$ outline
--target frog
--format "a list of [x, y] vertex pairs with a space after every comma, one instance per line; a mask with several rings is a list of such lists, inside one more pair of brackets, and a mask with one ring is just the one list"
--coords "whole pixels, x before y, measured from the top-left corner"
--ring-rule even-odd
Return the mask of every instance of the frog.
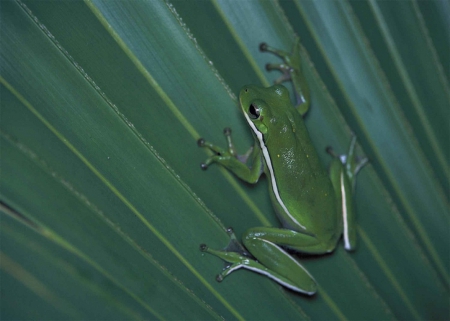
[[[326, 151], [333, 157], [328, 172], [320, 162], [318, 153], [313, 145], [303, 118], [309, 109], [310, 103], [310, 95], [307, 82], [301, 68], [300, 42], [298, 36], [290, 53], [273, 48], [265, 43], [260, 44], [260, 51], [275, 54], [284, 61], [280, 63], [270, 63], [265, 66], [268, 71], [279, 70], [282, 74], [271, 87], [263, 87], [256, 85], [245, 85], [239, 92], [239, 106], [255, 138], [254, 146], [242, 155], [238, 154], [232, 140], [230, 127], [224, 130], [228, 148], [222, 148], [211, 143], [202, 138], [198, 139], [198, 146], [211, 150], [213, 155], [200, 165], [205, 171], [213, 162], [223, 167], [244, 181], [253, 184], [257, 183], [263, 173], [268, 177], [270, 199], [276, 215], [281, 223], [281, 227], [252, 227], [242, 234], [242, 243], [237, 240], [232, 228], [227, 229], [230, 239], [230, 245], [222, 250], [211, 249], [205, 244], [200, 244], [200, 250], [218, 257], [226, 262], [226, 266], [216, 278], [219, 282], [236, 270], [243, 268], [267, 276], [290, 290], [310, 296], [317, 292], [317, 283], [312, 276], [294, 255], [298, 253], [309, 255], [323, 255], [333, 252], [342, 237], [345, 250], [352, 251], [356, 246], [356, 225], [353, 195], [356, 175], [369, 159], [356, 156], [356, 135], [352, 137], [347, 155], [337, 155], [329, 146]], [[291, 102], [290, 93], [282, 83], [291, 80], [295, 95], [295, 105]]]

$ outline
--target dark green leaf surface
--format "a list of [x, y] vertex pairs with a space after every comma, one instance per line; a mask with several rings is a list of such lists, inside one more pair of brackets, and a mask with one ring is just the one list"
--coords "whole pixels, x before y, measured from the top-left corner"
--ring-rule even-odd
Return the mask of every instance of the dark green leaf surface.
[[[311, 319], [326, 320], [446, 319], [449, 315], [450, 223], [448, 196], [449, 78], [446, 58], [449, 8], [443, 1], [420, 2], [248, 1], [173, 1], [144, 1], [1, 1], [0, 91], [1, 103], [0, 259], [2, 319], [240, 319], [273, 320]], [[236, 107], [236, 94], [241, 86], [250, 83], [268, 85], [279, 75], [262, 70], [265, 64], [278, 58], [257, 51], [260, 41], [289, 50], [296, 32], [303, 39], [303, 68], [312, 93], [312, 107], [305, 121], [325, 166], [330, 160], [324, 148], [331, 144], [339, 153], [346, 150], [352, 130], [357, 134], [361, 149], [372, 161], [358, 176], [356, 200], [359, 242], [357, 252], [347, 254], [340, 245], [332, 256], [298, 257], [319, 283], [319, 293], [311, 299], [288, 291], [268, 279], [247, 271], [238, 271], [219, 284], [213, 279], [223, 265], [217, 258], [202, 255], [197, 246], [202, 242], [219, 249], [229, 242], [224, 227], [231, 225], [239, 235], [249, 227], [278, 225], [268, 198], [266, 178], [253, 187], [242, 183], [215, 165], [203, 173], [198, 165], [208, 155], [195, 144], [200, 136], [217, 143], [224, 143], [222, 128], [231, 126], [238, 150], [244, 152], [252, 143], [252, 137]]]

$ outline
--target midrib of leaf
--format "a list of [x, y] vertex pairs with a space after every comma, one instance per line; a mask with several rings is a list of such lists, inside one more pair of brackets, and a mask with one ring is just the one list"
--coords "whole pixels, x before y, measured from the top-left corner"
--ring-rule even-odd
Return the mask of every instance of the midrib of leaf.
[[[186, 267], [223, 305], [240, 321], [245, 319], [202, 277], [200, 273], [191, 265], [187, 259], [183, 257], [167, 239], [151, 224], [145, 218], [117, 188], [104, 177], [87, 159], [84, 155], [83, 155], [60, 133], [18, 92], [0, 75], [0, 82], [31, 112], [75, 155], [114, 193], [142, 222], [168, 249], [176, 257], [183, 263]], [[45, 235], [49, 236], [53, 240], [62, 247], [73, 253], [94, 267], [114, 283], [116, 282], [113, 277], [107, 273], [104, 269], [66, 241], [65, 239], [49, 229], [45, 228]], [[158, 317], [158, 313], [143, 302], [141, 298], [119, 284], [117, 284], [123, 291], [127, 293], [154, 315]], [[43, 228], [45, 227], [41, 224], [39, 225]]]
[[[445, 157], [436, 137], [435, 133], [429, 121], [426, 113], [409, 75], [399, 52], [380, 9], [376, 1], [372, 0], [369, 0], [370, 7], [376, 19], [386, 41], [388, 45], [388, 49], [394, 61], [403, 82], [410, 96], [415, 110], [419, 116], [424, 130], [428, 138], [428, 140], [433, 150], [434, 156], [438, 159], [447, 181], [450, 180], [450, 169], [447, 164]], [[445, 77], [441, 74], [439, 78], [444, 82]], [[450, 93], [450, 88], [446, 88], [448, 89], [447, 93]], [[432, 46], [431, 42], [427, 45]], [[423, 24], [421, 28], [425, 28]]]
[[[384, 170], [385, 175], [387, 176], [401, 203], [415, 228], [426, 249], [433, 261], [440, 274], [447, 284], [450, 284], [450, 278], [439, 255], [436, 251], [426, 231], [420, 223], [420, 219], [416, 216], [415, 212], [409, 203], [393, 173], [389, 170], [389, 166], [382, 156], [378, 155], [377, 160]], [[333, 64], [328, 58], [326, 51], [315, 32], [314, 26], [311, 25], [309, 19], [305, 16], [306, 14], [299, 2], [294, 1], [300, 14], [306, 18], [304, 19], [316, 42], [319, 49], [322, 53], [323, 58], [327, 63], [336, 80], [336, 81], [349, 107], [353, 110], [353, 115], [361, 125], [363, 122], [355, 111], [357, 108], [348, 94], [343, 83], [339, 80], [340, 78]], [[339, 7], [346, 12], [345, 17], [351, 17], [353, 24], [358, 26], [357, 29], [362, 39], [365, 39], [353, 13], [348, 11], [352, 10], [346, 1], [345, 3], [339, 3]], [[369, 54], [370, 59], [377, 68], [376, 69], [379, 78], [385, 79], [382, 71], [374, 55], [367, 46], [367, 41], [364, 41], [365, 51]], [[360, 126], [361, 131], [363, 131], [372, 150], [378, 154], [380, 154], [373, 139], [365, 126]], [[415, 152], [422, 162], [421, 164], [427, 163], [423, 154], [420, 149], [415, 148]], [[390, 102], [397, 107], [395, 110], [398, 110], [398, 105], [391, 92], [386, 93]], [[397, 118], [402, 122], [407, 123], [406, 119], [397, 114]], [[434, 177], [429, 168], [426, 168], [425, 171], [429, 172], [429, 177]], [[414, 145], [418, 148], [418, 143], [414, 140]], [[439, 193], [440, 197], [445, 193]]]

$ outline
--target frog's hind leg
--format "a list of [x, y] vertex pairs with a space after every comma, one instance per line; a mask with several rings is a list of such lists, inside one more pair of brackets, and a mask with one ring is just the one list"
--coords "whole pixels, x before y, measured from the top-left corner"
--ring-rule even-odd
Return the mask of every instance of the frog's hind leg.
[[[310, 274], [293, 258], [279, 247], [280, 251], [284, 252], [282, 259], [284, 262], [282, 268], [288, 268], [291, 272], [294, 268], [298, 273], [297, 278], [304, 280], [306, 279], [310, 285], [308, 288], [300, 287], [290, 279], [277, 272], [266, 267], [254, 259], [251, 259], [236, 252], [231, 252], [215, 250], [209, 248], [202, 243], [201, 250], [216, 256], [230, 263], [223, 271], [216, 276], [216, 281], [221, 282], [227, 276], [238, 269], [243, 268], [267, 276], [280, 284], [294, 291], [310, 295], [316, 294], [317, 288], [314, 280]], [[285, 264], [287, 260], [289, 264]]]
[[304, 267], [290, 254], [283, 249], [287, 248], [304, 253], [315, 254], [321, 254], [331, 252], [335, 245], [332, 242], [328, 244], [323, 243], [314, 236], [293, 230], [281, 228], [267, 227], [257, 227], [247, 230], [243, 236], [243, 243], [246, 248], [261, 264], [274, 273], [278, 273], [292, 282], [299, 292], [311, 295], [315, 293], [317, 289], [316, 282]]
[[263, 227], [250, 229], [243, 235], [243, 242], [246, 248], [256, 259], [247, 255], [237, 252], [219, 251], [208, 248], [205, 244], [201, 246], [201, 250], [219, 257], [230, 264], [215, 278], [220, 281], [234, 271], [241, 268], [247, 269], [267, 276], [286, 287], [292, 290], [309, 295], [313, 295], [317, 290], [317, 285], [313, 278], [303, 266], [280, 246], [279, 244], [301, 251], [313, 253], [326, 252], [321, 244], [312, 236], [286, 229]]
[[351, 251], [355, 249], [357, 240], [356, 215], [353, 204], [353, 194], [355, 187], [357, 173], [368, 163], [368, 159], [364, 157], [358, 157], [355, 150], [356, 142], [356, 136], [353, 135], [347, 155], [336, 155], [330, 147], [327, 148], [327, 152], [335, 158], [330, 165], [330, 178], [334, 188], [335, 194], [339, 196], [338, 202], [342, 215], [343, 234], [344, 246], [347, 251]]

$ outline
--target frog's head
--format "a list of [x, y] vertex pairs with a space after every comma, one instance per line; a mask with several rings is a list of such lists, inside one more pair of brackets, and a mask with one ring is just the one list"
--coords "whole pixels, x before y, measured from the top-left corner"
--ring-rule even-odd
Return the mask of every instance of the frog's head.
[[277, 85], [267, 88], [254, 85], [245, 85], [240, 92], [239, 99], [241, 108], [249, 124], [256, 133], [256, 130], [264, 135], [267, 134], [268, 130], [278, 122], [284, 119], [286, 106], [290, 106], [291, 104], [288, 90], [282, 85]]

